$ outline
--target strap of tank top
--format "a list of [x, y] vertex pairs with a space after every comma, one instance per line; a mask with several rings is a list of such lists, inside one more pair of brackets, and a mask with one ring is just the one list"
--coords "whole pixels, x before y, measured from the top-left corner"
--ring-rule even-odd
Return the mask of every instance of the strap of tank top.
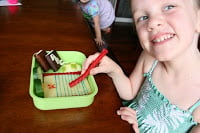
[[156, 66], [158, 62], [158, 60], [154, 60], [153, 65], [152, 65], [150, 70], [146, 73], [144, 73], [145, 78], [147, 76], [151, 76], [152, 73]]
[[158, 62], [158, 60], [155, 60], [153, 63], [153, 64], [149, 72], [147, 72], [151, 75], [155, 68]]
[[196, 103], [189, 108], [189, 112], [191, 112], [192, 113], [196, 108], [200, 106], [200, 98]]

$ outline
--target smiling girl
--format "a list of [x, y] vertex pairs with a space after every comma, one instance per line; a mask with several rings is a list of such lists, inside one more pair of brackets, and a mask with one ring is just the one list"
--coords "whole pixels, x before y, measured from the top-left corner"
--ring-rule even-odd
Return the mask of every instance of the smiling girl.
[[[121, 107], [116, 113], [121, 116], [122, 119], [132, 124], [133, 130], [137, 133], [184, 133], [188, 132], [195, 133], [200, 132], [200, 80], [200, 53], [198, 47], [198, 41], [200, 30], [200, 0], [131, 0], [132, 14], [140, 42], [143, 50], [133, 71], [129, 78], [125, 75], [120, 67], [108, 57], [104, 57], [99, 65], [90, 71], [90, 74], [107, 73], [112, 79], [119, 94], [122, 99], [132, 101], [128, 107]], [[84, 71], [99, 53], [92, 55], [86, 60], [83, 70]]]

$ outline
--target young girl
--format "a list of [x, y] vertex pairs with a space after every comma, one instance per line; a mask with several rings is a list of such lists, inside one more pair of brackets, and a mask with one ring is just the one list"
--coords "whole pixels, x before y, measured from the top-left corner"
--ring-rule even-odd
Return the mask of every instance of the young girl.
[[107, 0], [80, 0], [80, 6], [83, 12], [85, 17], [90, 23], [94, 28], [95, 34], [95, 40], [96, 44], [101, 45], [105, 42], [102, 40], [101, 31], [101, 30], [107, 33], [110, 32], [111, 28], [110, 26], [111, 26], [114, 21], [115, 17], [115, 13], [112, 4]]
[[[104, 57], [101, 61], [99, 65], [90, 71], [90, 74], [107, 73], [112, 79], [118, 92], [120, 97], [125, 100], [133, 100], [128, 107], [121, 107], [116, 113], [122, 117], [120, 118], [131, 124], [133, 129], [136, 133], [184, 133], [188, 132], [195, 133], [200, 133], [200, 106], [200, 57], [200, 53], [197, 47], [200, 29], [200, 0], [132, 0], [131, 3], [133, 17], [138, 35], [143, 51], [134, 69], [129, 78], [125, 76], [125, 75], [120, 67], [108, 57]], [[83, 72], [93, 60], [97, 57], [98, 53], [89, 56], [83, 67]]]

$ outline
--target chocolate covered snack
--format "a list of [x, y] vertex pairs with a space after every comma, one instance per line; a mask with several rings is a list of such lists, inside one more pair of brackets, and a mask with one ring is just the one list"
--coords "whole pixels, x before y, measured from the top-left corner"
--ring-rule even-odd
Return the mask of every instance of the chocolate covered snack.
[[46, 51], [42, 50], [40, 50], [40, 51], [34, 54], [34, 56], [38, 62], [41, 67], [45, 72], [49, 70], [50, 68], [49, 64], [46, 59], [45, 56], [47, 54]]
[[55, 71], [57, 71], [63, 64], [63, 62], [55, 50], [51, 50], [46, 56], [45, 54], [45, 57], [49, 64], [51, 68]]

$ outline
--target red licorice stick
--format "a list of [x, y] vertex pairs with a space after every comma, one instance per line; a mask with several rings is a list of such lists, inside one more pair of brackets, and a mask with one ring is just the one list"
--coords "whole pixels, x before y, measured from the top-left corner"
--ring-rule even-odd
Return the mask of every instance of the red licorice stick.
[[96, 66], [99, 62], [108, 52], [108, 50], [107, 49], [103, 49], [101, 53], [99, 55], [90, 65], [84, 73], [76, 79], [70, 82], [69, 85], [71, 87], [75, 86], [76, 85], [79, 83], [89, 75], [90, 70]]
[[75, 71], [77, 72], [72, 72], [58, 73], [43, 73], [43, 76], [47, 76], [56, 75], [80, 75], [81, 73], [81, 71]]

